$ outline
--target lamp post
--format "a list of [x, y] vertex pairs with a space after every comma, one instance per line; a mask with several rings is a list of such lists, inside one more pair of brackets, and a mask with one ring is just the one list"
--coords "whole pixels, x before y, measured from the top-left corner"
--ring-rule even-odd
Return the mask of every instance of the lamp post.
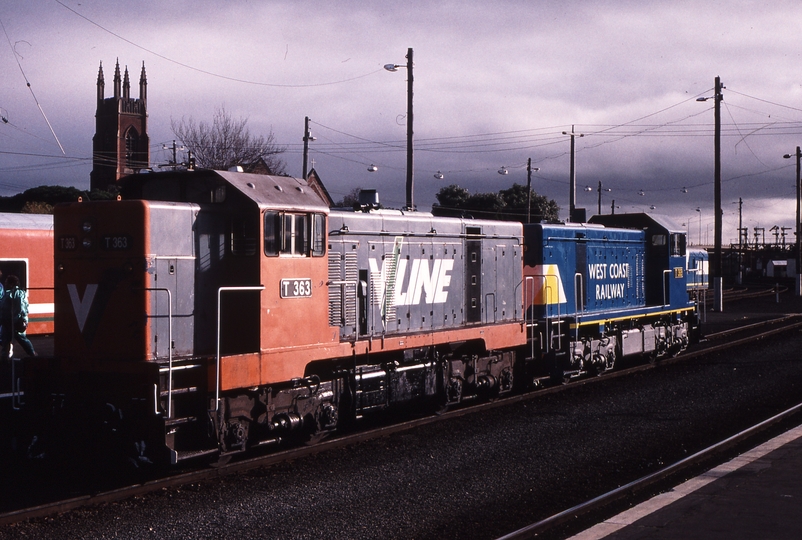
[[302, 177], [305, 182], [307, 179], [308, 147], [308, 142], [316, 140], [315, 137], [312, 137], [310, 132], [309, 125], [309, 119], [308, 115], [305, 119], [305, 124], [303, 141], [304, 145], [303, 150], [303, 166]]
[[570, 167], [569, 206], [570, 206], [569, 213], [569, 221], [573, 221], [576, 208], [576, 186], [575, 163], [575, 137], [584, 137], [584, 133], [575, 133], [574, 129], [574, 125], [572, 125], [571, 132], [563, 131], [562, 135], [570, 135]]
[[723, 98], [721, 90], [725, 88], [721, 83], [720, 78], [716, 75], [714, 85], [714, 96], [697, 98], [697, 101], [705, 101], [709, 99], [714, 99], [714, 119], [715, 123], [714, 142], [714, 233], [714, 249], [712, 267], [714, 290], [714, 311], [723, 311], [722, 244], [721, 173], [721, 147], [720, 143], [721, 133], [720, 105]]
[[800, 163], [802, 159], [802, 151], [798, 145], [794, 154], [785, 154], [783, 157], [789, 160], [792, 156], [796, 158], [796, 221], [795, 225], [796, 237], [796, 265], [795, 292], [796, 296], [802, 296], [802, 229], [800, 223], [802, 219], [802, 188]]
[[408, 73], [407, 90], [407, 160], [406, 183], [406, 210], [414, 211], [414, 199], [413, 194], [414, 190], [413, 153], [413, 54], [413, 48], [408, 48], [406, 66], [395, 64], [387, 64], [383, 67], [390, 72], [395, 72], [402, 67], [406, 67]]

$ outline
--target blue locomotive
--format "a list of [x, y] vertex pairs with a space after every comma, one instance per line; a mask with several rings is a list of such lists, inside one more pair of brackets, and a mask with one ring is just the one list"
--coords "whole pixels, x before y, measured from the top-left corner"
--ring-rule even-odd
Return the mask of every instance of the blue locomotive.
[[666, 354], [676, 355], [698, 336], [699, 326], [694, 303], [689, 300], [686, 285], [685, 233], [644, 214], [594, 216], [588, 224], [531, 224], [524, 227], [526, 250], [524, 260], [524, 302], [527, 307], [525, 324], [531, 329], [530, 358], [537, 359], [550, 370], [552, 376], [569, 379], [588, 373], [601, 373], [613, 368], [617, 359], [631, 355], [647, 355], [653, 358]]

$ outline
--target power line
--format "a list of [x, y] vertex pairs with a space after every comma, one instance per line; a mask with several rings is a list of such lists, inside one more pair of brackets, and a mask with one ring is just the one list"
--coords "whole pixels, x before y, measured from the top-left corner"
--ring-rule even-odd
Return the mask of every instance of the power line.
[[107, 33], [129, 44], [166, 61], [193, 71], [225, 80], [246, 84], [269, 87], [286, 88], [304, 88], [328, 86], [345, 83], [364, 78], [379, 72], [383, 71], [383, 67], [368, 73], [342, 80], [321, 83], [307, 84], [281, 84], [260, 82], [231, 77], [212, 72], [183, 63], [163, 55], [136, 43], [106, 28], [66, 5], [59, 0], [56, 0], [57, 3], [74, 14]]
[[62, 153], [65, 154], [64, 150], [49, 121], [35, 94], [31, 85], [21, 65], [17, 52], [12, 44], [4, 25], [0, 19], [0, 24], [6, 37], [13, 56], [17, 64], [29, 90], [35, 102], [41, 113]]

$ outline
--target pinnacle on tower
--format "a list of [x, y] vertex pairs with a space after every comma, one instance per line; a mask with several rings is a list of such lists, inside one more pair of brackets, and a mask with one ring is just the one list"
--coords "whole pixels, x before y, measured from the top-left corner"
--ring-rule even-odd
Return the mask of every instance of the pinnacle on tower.
[[123, 99], [130, 99], [130, 83], [128, 70], [126, 65], [124, 72], [123, 89], [123, 96], [122, 94]]
[[119, 60], [117, 59], [115, 70], [114, 81], [114, 97], [118, 99], [121, 97], [121, 76], [120, 71]]
[[98, 102], [102, 102], [104, 98], [105, 89], [104, 74], [103, 75], [102, 60], [100, 64], [97, 81], [97, 96]]

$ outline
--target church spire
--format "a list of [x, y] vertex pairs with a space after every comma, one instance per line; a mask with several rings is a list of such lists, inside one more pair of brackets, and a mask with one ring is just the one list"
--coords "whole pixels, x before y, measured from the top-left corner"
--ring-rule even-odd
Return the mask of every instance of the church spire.
[[100, 64], [97, 81], [97, 98], [98, 102], [102, 102], [104, 98], [105, 86], [103, 70], [102, 65], [102, 60]]
[[114, 98], [118, 100], [121, 96], [121, 76], [120, 71], [119, 60], [117, 60], [115, 69], [114, 80]]
[[130, 98], [130, 84], [129, 73], [126, 65], [124, 72], [123, 88], [123, 92], [122, 97], [126, 100]]
[[145, 103], [147, 99], [147, 82], [144, 62], [143, 60], [139, 84], [140, 88], [140, 92], [139, 99]]

